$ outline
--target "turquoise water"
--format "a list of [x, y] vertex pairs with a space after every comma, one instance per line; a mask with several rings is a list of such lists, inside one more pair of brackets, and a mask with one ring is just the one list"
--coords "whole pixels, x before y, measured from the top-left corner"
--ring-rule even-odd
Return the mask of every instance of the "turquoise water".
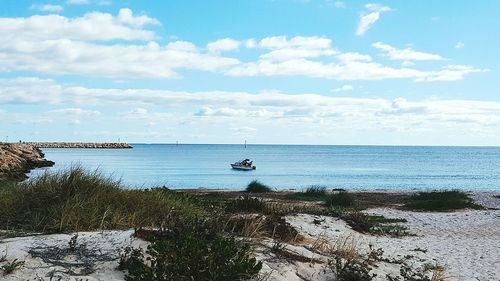
[[[313, 185], [321, 185], [333, 188], [366, 189], [452, 189], [475, 190], [500, 190], [500, 147], [413, 147], [391, 146], [313, 146], [291, 145], [248, 145], [246, 149], [241, 145], [161, 145], [133, 144], [134, 148], [129, 150], [83, 149], [43, 149], [47, 159], [55, 161], [57, 165], [47, 170], [52, 171], [78, 164], [91, 169], [99, 168], [103, 172], [121, 179], [126, 186], [136, 188], [158, 186], [164, 186], [176, 188], [243, 188], [251, 181], [256, 179], [277, 189], [290, 188], [302, 188]], [[229, 164], [244, 158], [250, 158], [258, 168], [253, 171], [237, 171], [230, 168]], [[44, 170], [40, 169], [31, 173], [35, 176]]]

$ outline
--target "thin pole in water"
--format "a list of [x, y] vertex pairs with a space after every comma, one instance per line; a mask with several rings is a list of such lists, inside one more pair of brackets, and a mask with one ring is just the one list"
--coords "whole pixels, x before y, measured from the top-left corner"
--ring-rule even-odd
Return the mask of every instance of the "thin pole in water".
[[247, 141], [245, 139], [245, 148], [247, 148]]

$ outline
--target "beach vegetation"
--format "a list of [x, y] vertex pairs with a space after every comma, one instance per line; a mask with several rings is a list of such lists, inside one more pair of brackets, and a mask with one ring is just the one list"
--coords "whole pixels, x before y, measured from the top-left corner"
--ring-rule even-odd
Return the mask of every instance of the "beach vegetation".
[[287, 199], [305, 201], [324, 201], [327, 196], [327, 191], [326, 187], [322, 186], [310, 186], [305, 190], [301, 192], [296, 192], [288, 194], [285, 198]]
[[47, 173], [26, 182], [14, 184], [0, 185], [0, 229], [31, 231], [50, 233], [57, 232], [131, 228], [140, 226], [163, 227], [174, 216], [195, 217], [204, 215], [206, 211], [194, 202], [189, 195], [184, 194], [160, 188], [138, 190], [122, 189], [119, 182], [103, 175], [97, 171], [89, 172], [80, 167], [73, 167], [66, 170], [51, 174]]
[[257, 275], [263, 264], [251, 256], [250, 244], [220, 234], [219, 223], [209, 220], [198, 220], [190, 223], [173, 225], [167, 230], [161, 231], [158, 236], [150, 235], [149, 239], [151, 243], [146, 250], [127, 247], [120, 260], [119, 269], [127, 272], [124, 280], [163, 280], [167, 281], [172, 280], [245, 280]]
[[357, 210], [350, 210], [346, 211], [341, 209], [336, 211], [335, 216], [337, 216], [343, 220], [354, 230], [361, 233], [371, 234], [378, 235], [387, 235], [395, 237], [406, 236], [410, 235], [406, 226], [399, 224], [407, 222], [405, 219], [395, 218], [387, 218], [383, 216], [367, 214], [361, 211]]
[[329, 207], [341, 207], [343, 208], [354, 207], [356, 203], [354, 197], [348, 192], [343, 190], [341, 191], [335, 192], [328, 196], [325, 201], [325, 205]]
[[413, 195], [406, 199], [404, 203], [404, 207], [408, 209], [426, 211], [447, 211], [460, 209], [469, 208], [477, 209], [482, 207], [475, 204], [468, 194], [464, 192], [456, 190], [449, 190], [445, 191], [439, 191], [419, 192]]
[[261, 198], [251, 197], [247, 195], [242, 196], [242, 197], [232, 200], [228, 203], [226, 207], [226, 211], [233, 213], [263, 213], [266, 207], [266, 203]]
[[248, 184], [246, 190], [246, 192], [253, 193], [264, 193], [273, 191], [271, 189], [271, 188], [264, 184], [256, 180], [254, 180]]
[[392, 281], [444, 281], [450, 278], [445, 274], [445, 270], [443, 267], [431, 264], [425, 264], [420, 267], [414, 267], [406, 263], [401, 266], [400, 271], [400, 276], [396, 276], [386, 275], [387, 280]]
[[302, 237], [295, 228], [282, 217], [274, 215], [267, 216], [261, 215], [238, 215], [230, 217], [226, 225], [226, 229], [231, 233], [235, 233], [239, 236], [250, 238], [263, 238], [265, 237], [285, 242], [297, 242], [303, 239]]
[[327, 264], [332, 271], [335, 277], [335, 280], [342, 281], [371, 281], [377, 274], [371, 273], [372, 269], [371, 262], [372, 255], [368, 255], [366, 256], [360, 253], [358, 249], [358, 241], [352, 237], [348, 237], [342, 238], [341, 236], [329, 250], [329, 254], [330, 258]]
[[18, 259], [14, 259], [14, 260], [3, 265], [0, 268], [3, 271], [3, 275], [8, 275], [12, 273], [24, 264], [24, 261], [19, 261]]

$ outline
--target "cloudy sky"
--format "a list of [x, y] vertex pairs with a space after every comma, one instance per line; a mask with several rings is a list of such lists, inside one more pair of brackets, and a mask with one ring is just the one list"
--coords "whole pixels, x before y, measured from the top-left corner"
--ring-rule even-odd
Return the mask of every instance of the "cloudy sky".
[[0, 17], [0, 141], [117, 141], [156, 143], [241, 143], [246, 139], [250, 143], [317, 144], [476, 145], [500, 145], [500, 28], [500, 1], [432, 1], [382, 1], [378, 2], [322, 0], [182, 1], [52, 0], [42, 1], [7, 0], [1, 2]]

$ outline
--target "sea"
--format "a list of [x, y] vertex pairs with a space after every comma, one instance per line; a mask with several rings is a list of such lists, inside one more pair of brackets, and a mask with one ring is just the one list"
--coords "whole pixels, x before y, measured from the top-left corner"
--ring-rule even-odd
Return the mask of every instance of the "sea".
[[[288, 189], [300, 190], [312, 186], [324, 186], [328, 188], [335, 188], [373, 190], [377, 189], [390, 190], [441, 190], [448, 189], [471, 190], [500, 190], [500, 147], [441, 147], [419, 146], [362, 146], [340, 145], [266, 145], [191, 144], [132, 144], [133, 149], [43, 149], [46, 158], [57, 163], [52, 167], [33, 170], [29, 175], [32, 179], [43, 173], [60, 171], [78, 165], [90, 170], [97, 170], [105, 175], [121, 180], [123, 186], [127, 188], [148, 188], [152, 187], [191, 188], [243, 189], [250, 181], [257, 180], [277, 190]], [[252, 159], [256, 169], [251, 171], [240, 171], [231, 169], [230, 164], [245, 158]]]

